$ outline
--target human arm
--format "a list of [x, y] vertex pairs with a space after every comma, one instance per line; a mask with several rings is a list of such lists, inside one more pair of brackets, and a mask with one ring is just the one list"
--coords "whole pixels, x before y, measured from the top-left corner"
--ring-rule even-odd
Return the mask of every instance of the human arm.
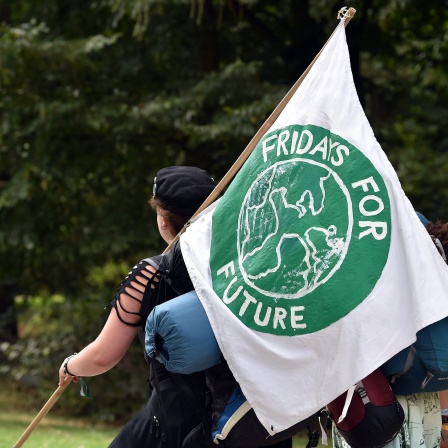
[[[113, 308], [99, 336], [75, 356], [71, 357], [68, 362], [66, 357], [59, 370], [59, 386], [63, 383], [69, 374], [77, 376], [93, 376], [101, 374], [111, 369], [122, 359], [132, 342], [140, 326], [147, 318], [140, 313], [142, 306], [145, 290], [148, 285], [154, 291], [158, 281], [155, 268], [149, 264], [141, 262], [133, 268], [120, 286], [116, 298], [113, 302]], [[67, 374], [63, 368], [65, 362]]]
[[[111, 369], [122, 359], [132, 342], [138, 331], [138, 327], [129, 326], [121, 322], [117, 316], [115, 309], [113, 309], [110, 314], [106, 323], [98, 337], [75, 356], [70, 359], [67, 368], [72, 375], [81, 376], [93, 376], [101, 374]], [[68, 375], [64, 371], [62, 364], [59, 370], [59, 386], [63, 384]]]

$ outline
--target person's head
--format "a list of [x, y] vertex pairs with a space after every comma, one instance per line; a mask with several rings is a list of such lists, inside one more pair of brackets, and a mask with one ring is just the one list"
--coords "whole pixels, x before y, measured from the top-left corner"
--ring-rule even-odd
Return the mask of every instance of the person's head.
[[163, 239], [168, 243], [177, 235], [185, 224], [198, 209], [213, 190], [215, 187], [215, 182], [205, 170], [196, 167], [186, 166], [171, 166], [160, 169], [154, 179], [153, 196], [150, 200], [150, 204], [157, 214], [157, 220], [159, 231]]

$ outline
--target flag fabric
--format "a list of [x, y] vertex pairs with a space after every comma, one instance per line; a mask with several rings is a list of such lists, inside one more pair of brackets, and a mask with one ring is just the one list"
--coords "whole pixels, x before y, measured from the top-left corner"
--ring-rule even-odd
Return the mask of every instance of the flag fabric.
[[316, 412], [415, 340], [418, 330], [448, 315], [448, 270], [404, 193], [396, 173], [376, 140], [357, 96], [352, 76], [344, 26], [342, 21], [293, 97], [256, 147], [216, 206], [193, 223], [181, 237], [182, 252], [191, 278], [209, 319], [221, 350], [249, 402], [263, 426], [272, 434], [282, 431]]

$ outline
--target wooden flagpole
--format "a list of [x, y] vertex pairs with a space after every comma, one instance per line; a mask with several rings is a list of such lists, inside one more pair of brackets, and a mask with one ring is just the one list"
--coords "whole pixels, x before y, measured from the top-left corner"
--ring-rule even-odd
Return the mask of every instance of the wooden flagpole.
[[[231, 180], [236, 174], [253, 151], [261, 139], [266, 133], [284, 109], [295, 93], [330, 40], [334, 33], [334, 30], [319, 52], [300, 77], [266, 120], [251, 140], [247, 146], [232, 166], [188, 222], [185, 225], [177, 236], [169, 245], [164, 252], [168, 251], [177, 240], [180, 234], [184, 232], [190, 223], [191, 219], [195, 217], [216, 200]], [[355, 8], [343, 8], [339, 11], [338, 18], [341, 15], [345, 20], [346, 27], [356, 12]]]
[[59, 386], [49, 399], [36, 416], [22, 435], [14, 445], [13, 448], [17, 448], [21, 447], [30, 435], [40, 422], [45, 416], [65, 390], [72, 381], [74, 377], [67, 377], [67, 378], [62, 386]]

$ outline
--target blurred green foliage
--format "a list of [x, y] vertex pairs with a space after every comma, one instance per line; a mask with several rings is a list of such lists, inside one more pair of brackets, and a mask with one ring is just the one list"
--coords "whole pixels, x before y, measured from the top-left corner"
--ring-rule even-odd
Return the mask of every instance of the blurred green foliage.
[[[217, 180], [224, 175], [270, 113], [316, 55], [336, 25], [337, 10], [345, 4], [358, 10], [347, 31], [354, 78], [362, 104], [378, 139], [396, 169], [404, 189], [416, 208], [433, 220], [448, 220], [448, 191], [446, 184], [448, 161], [448, 137], [445, 130], [448, 116], [448, 0], [427, 0], [423, 5], [416, 0], [365, 0], [341, 2], [334, 0], [108, 0], [65, 2], [58, 0], [14, 0], [0, 6], [0, 307], [0, 365], [22, 387], [30, 387], [37, 399], [55, 387], [58, 367], [66, 355], [76, 351], [96, 337], [107, 316], [104, 306], [112, 299], [122, 277], [137, 260], [164, 250], [148, 203], [156, 170], [170, 164], [187, 164], [205, 167]], [[137, 411], [146, 398], [146, 370], [138, 344], [114, 370], [91, 380], [93, 400], [80, 400], [73, 394], [71, 413], [92, 413], [107, 421]], [[10, 324], [20, 315], [20, 339], [15, 340]]]

